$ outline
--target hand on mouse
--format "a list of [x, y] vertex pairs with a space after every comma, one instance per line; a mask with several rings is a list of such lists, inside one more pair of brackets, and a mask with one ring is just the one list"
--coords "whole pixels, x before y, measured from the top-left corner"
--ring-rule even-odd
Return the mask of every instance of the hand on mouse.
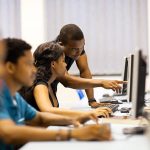
[[83, 141], [97, 140], [102, 141], [107, 140], [111, 140], [112, 138], [111, 134], [111, 130], [109, 124], [102, 124], [100, 125], [87, 125], [83, 127], [79, 128], [76, 128], [72, 130], [71, 135], [72, 138]]

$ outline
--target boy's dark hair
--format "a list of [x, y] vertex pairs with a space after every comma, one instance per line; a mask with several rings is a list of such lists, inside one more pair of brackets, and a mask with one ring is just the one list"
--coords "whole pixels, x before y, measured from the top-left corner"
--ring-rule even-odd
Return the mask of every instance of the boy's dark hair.
[[31, 48], [31, 45], [30, 45], [24, 41], [20, 39], [12, 38], [6, 38], [2, 40], [4, 41], [6, 48], [7, 52], [5, 60], [5, 62], [8, 62], [9, 61], [13, 63], [17, 63], [18, 59], [22, 56], [24, 55], [25, 51], [27, 51], [31, 50], [32, 46]]
[[64, 45], [68, 43], [69, 40], [82, 40], [84, 37], [82, 30], [76, 25], [74, 24], [68, 24], [62, 27], [58, 36], [56, 39], [57, 42], [62, 42], [63, 45], [64, 43]]

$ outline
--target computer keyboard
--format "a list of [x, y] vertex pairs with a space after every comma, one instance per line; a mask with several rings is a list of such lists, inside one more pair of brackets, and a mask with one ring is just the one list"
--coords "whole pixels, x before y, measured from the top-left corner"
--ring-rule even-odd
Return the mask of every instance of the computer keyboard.
[[104, 105], [99, 107], [99, 108], [102, 107], [107, 107], [111, 109], [113, 113], [114, 112], [118, 111], [119, 104], [106, 104]]
[[100, 103], [105, 103], [118, 104], [122, 104], [122, 102], [117, 100], [118, 99], [113, 98], [115, 97], [109, 96], [111, 97], [104, 97], [100, 99], [99, 100]]
[[128, 94], [124, 93], [126, 94], [121, 93], [114, 93], [113, 96], [124, 96]]

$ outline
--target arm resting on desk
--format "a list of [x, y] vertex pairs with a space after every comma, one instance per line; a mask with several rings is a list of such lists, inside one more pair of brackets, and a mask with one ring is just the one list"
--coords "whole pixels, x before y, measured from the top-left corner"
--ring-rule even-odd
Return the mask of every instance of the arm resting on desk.
[[40, 126], [44, 127], [51, 126], [56, 126], [54, 125], [61, 126], [72, 125], [72, 124], [76, 126], [76, 125], [80, 123], [77, 120], [73, 119], [70, 117], [59, 115], [51, 113], [43, 112], [37, 112], [37, 113], [36, 117], [31, 120], [27, 121], [26, 120], [26, 124], [34, 126]]
[[73, 129], [72, 128], [71, 132], [66, 130], [59, 130], [57, 131], [47, 130], [43, 128], [32, 127], [26, 126], [18, 126], [12, 121], [8, 119], [9, 120], [4, 120], [0, 121], [0, 139], [2, 139], [5, 143], [10, 144], [23, 144], [30, 141], [48, 141], [63, 140], [67, 140], [70, 138], [76, 139], [79, 140], [109, 140], [111, 139], [111, 135], [110, 128], [108, 125], [90, 125], [79, 128]]
[[30, 141], [49, 141], [53, 140], [53, 141], [57, 139], [58, 133], [61, 137], [61, 140], [67, 140], [68, 136], [68, 131], [66, 130], [61, 130], [60, 134], [59, 131], [55, 131], [47, 130], [43, 128], [32, 127], [26, 126], [17, 126], [13, 121], [9, 120], [3, 120], [1, 121], [0, 122], [0, 139], [3, 139], [4, 142], [8, 144], [23, 144]]

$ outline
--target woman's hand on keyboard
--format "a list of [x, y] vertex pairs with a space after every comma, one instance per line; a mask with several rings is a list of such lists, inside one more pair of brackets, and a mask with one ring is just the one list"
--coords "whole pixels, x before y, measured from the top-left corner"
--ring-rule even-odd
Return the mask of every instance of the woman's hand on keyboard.
[[118, 92], [116, 93], [120, 93], [121, 92], [121, 88], [123, 88], [119, 85], [122, 84], [127, 84], [127, 81], [111, 80], [101, 80], [102, 87], [106, 89], [113, 89], [111, 90]]
[[95, 124], [98, 124], [98, 118], [95, 112], [89, 111], [91, 112], [87, 112], [86, 114], [81, 115], [76, 118], [76, 121], [80, 123], [81, 124], [83, 124], [90, 120], [92, 120], [97, 123]]
[[108, 118], [112, 112], [110, 108], [105, 107], [102, 107], [98, 108], [94, 109], [96, 110], [91, 110], [97, 115], [95, 116], [102, 117]]

